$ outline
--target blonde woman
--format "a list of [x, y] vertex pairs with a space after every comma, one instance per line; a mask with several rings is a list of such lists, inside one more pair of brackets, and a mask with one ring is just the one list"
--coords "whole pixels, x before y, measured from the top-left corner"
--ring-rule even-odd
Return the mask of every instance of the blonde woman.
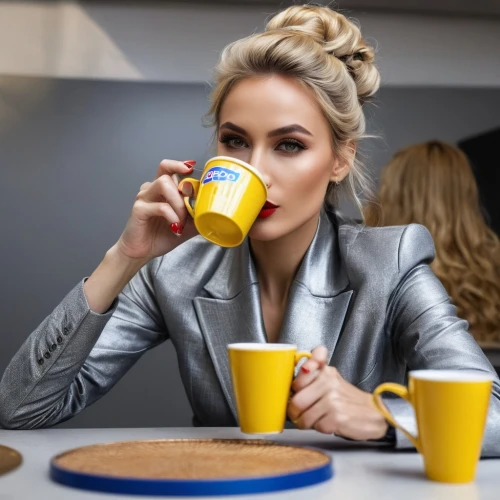
[[469, 331], [479, 343], [486, 346], [492, 343], [500, 344], [500, 240], [486, 223], [480, 208], [477, 184], [473, 172], [466, 156], [460, 149], [440, 141], [431, 141], [408, 147], [396, 153], [390, 162], [383, 170], [378, 198], [379, 206], [371, 206], [367, 213], [367, 224], [389, 226], [417, 223], [426, 226], [434, 240], [436, 255], [431, 267], [446, 289], [457, 308], [457, 315], [469, 321]]
[[[495, 373], [449, 302], [448, 295], [428, 266], [434, 255], [433, 241], [424, 226], [368, 229], [342, 221], [334, 212], [336, 196], [343, 189], [359, 203], [358, 194], [366, 188], [366, 176], [356, 157], [356, 145], [365, 132], [363, 105], [380, 85], [372, 48], [362, 37], [358, 28], [343, 16], [324, 6], [293, 6], [271, 19], [265, 32], [235, 42], [224, 50], [216, 70], [211, 112], [217, 136], [217, 154], [238, 157], [257, 168], [267, 182], [272, 211], [267, 203], [242, 246], [231, 249], [219, 248], [196, 235], [177, 188], [176, 176], [192, 172], [192, 162], [168, 160], [161, 161], [156, 179], [142, 184], [122, 235], [89, 278], [81, 281], [25, 342], [8, 367], [0, 385], [0, 424], [9, 428], [46, 427], [70, 418], [106, 393], [145, 351], [170, 338], [176, 348], [181, 376], [198, 426], [235, 426], [237, 421], [226, 348], [232, 342], [286, 342], [314, 352], [294, 381], [287, 415], [298, 427], [358, 440], [393, 438], [390, 427], [372, 405], [371, 392], [382, 381], [404, 382], [407, 368], [458, 368]], [[500, 456], [500, 384], [496, 380], [482, 454]], [[399, 400], [387, 400], [387, 405], [399, 420], [412, 414]], [[402, 435], [395, 436], [399, 447], [409, 445]]]

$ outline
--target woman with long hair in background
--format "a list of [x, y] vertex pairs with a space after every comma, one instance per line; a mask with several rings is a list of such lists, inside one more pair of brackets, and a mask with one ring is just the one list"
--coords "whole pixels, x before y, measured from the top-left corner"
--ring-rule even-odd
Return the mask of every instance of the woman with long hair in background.
[[369, 205], [365, 213], [367, 224], [383, 226], [406, 225], [412, 223], [422, 224], [429, 230], [434, 240], [436, 255], [431, 267], [446, 289], [457, 308], [457, 315], [469, 321], [469, 331], [480, 344], [500, 343], [500, 240], [487, 224], [481, 209], [476, 180], [466, 155], [458, 148], [440, 141], [430, 141], [408, 147], [396, 153], [382, 172], [378, 200], [379, 205]]

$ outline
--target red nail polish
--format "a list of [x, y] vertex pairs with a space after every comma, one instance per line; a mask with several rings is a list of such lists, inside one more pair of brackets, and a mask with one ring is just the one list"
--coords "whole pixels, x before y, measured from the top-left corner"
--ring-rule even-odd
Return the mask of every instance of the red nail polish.
[[186, 167], [191, 169], [192, 168], [193, 168], [196, 163], [196, 161], [194, 160], [188, 160], [183, 162]]
[[302, 366], [301, 369], [302, 372], [308, 374], [306, 373], [310, 373], [310, 369], [306, 368], [308, 367]]
[[175, 222], [170, 225], [171, 229], [175, 235], [180, 236], [182, 235], [183, 229], [182, 224], [181, 226], [180, 222]]

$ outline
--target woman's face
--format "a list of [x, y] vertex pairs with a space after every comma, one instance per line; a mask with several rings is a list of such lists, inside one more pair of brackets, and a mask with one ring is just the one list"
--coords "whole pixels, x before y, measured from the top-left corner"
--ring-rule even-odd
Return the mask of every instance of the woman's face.
[[217, 154], [238, 158], [250, 164], [260, 172], [268, 187], [268, 202], [279, 208], [263, 209], [250, 232], [250, 237], [255, 240], [270, 241], [289, 234], [307, 224], [316, 224], [328, 185], [330, 181], [340, 181], [348, 172], [348, 167], [340, 167], [332, 145], [330, 128], [315, 99], [313, 93], [292, 79], [280, 76], [257, 76], [240, 81], [229, 92], [221, 108], [218, 135]]

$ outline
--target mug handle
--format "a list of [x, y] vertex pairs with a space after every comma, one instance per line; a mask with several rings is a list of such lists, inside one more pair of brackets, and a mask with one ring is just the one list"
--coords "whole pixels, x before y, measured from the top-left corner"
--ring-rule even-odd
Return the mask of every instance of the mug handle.
[[200, 182], [198, 179], [190, 178], [186, 178], [181, 180], [177, 187], [180, 192], [182, 192], [182, 186], [186, 183], [190, 183], [193, 189], [193, 193], [191, 197], [184, 197], [184, 201], [186, 208], [193, 219], [195, 216], [194, 211], [190, 203], [190, 198], [195, 198], [198, 194]]
[[373, 393], [372, 398], [374, 404], [377, 409], [392, 426], [401, 430], [413, 444], [417, 450], [421, 453], [421, 445], [418, 436], [415, 436], [409, 432], [396, 422], [392, 414], [388, 411], [381, 398], [381, 393], [388, 392], [395, 394], [406, 401], [411, 404], [408, 389], [400, 384], [392, 383], [383, 383], [376, 388]]
[[294, 362], [295, 365], [297, 365], [300, 360], [304, 357], [310, 359], [311, 359], [312, 355], [310, 352], [306, 351], [299, 351], [295, 353]]

